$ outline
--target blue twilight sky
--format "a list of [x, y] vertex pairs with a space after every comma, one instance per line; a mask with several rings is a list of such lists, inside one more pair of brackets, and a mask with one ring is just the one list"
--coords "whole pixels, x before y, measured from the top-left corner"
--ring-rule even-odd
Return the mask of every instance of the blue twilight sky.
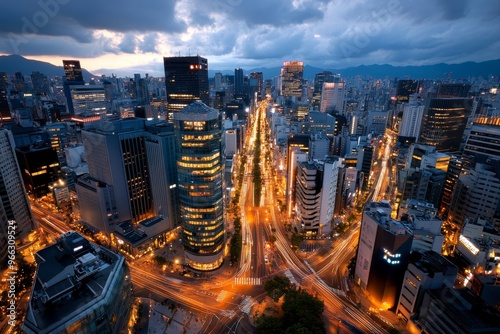
[[208, 58], [210, 69], [225, 69], [281, 66], [284, 60], [302, 60], [308, 65], [331, 69], [373, 64], [414, 65], [471, 61], [482, 61], [500, 58], [500, 1], [493, 0], [238, 0], [0, 0], [0, 54], [16, 54], [61, 65], [61, 59], [80, 58], [83, 67], [94, 73], [128, 75], [132, 73], [147, 73], [163, 76], [162, 56], [197, 54]]

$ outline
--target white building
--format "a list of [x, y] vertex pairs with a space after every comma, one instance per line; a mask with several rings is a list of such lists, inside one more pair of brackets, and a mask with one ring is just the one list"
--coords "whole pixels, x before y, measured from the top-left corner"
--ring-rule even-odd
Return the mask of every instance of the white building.
[[323, 85], [321, 97], [320, 110], [322, 112], [327, 112], [333, 110], [337, 110], [341, 115], [343, 112], [344, 106], [345, 86], [345, 82], [324, 82]]
[[403, 115], [399, 130], [399, 136], [405, 137], [409, 137], [418, 138], [420, 131], [425, 107], [422, 103], [420, 99], [420, 95], [416, 94], [412, 94], [410, 97], [409, 103], [404, 105]]

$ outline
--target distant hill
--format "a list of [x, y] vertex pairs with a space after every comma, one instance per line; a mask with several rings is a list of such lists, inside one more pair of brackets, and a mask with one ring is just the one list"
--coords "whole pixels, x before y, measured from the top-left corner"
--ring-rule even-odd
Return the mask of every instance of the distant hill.
[[[442, 63], [433, 65], [413, 66], [394, 66], [385, 64], [383, 65], [363, 65], [341, 69], [324, 69], [307, 65], [304, 66], [304, 79], [310, 79], [314, 78], [315, 74], [328, 70], [334, 73], [339, 73], [345, 77], [351, 77], [359, 75], [381, 78], [387, 77], [391, 78], [398, 77], [396, 78], [410, 77], [416, 79], [433, 79], [449, 77], [455, 78], [481, 77], [486, 78], [491, 75], [500, 76], [500, 59], [476, 63], [477, 62], [468, 62], [457, 64], [446, 64]], [[256, 68], [244, 71], [246, 75], [252, 72], [262, 72], [265, 79], [270, 79], [280, 74], [281, 67], [275, 67], [271, 68]], [[217, 70], [209, 70], [209, 76], [213, 77]], [[224, 74], [234, 74], [234, 71], [220, 71]]]
[[[310, 79], [314, 78], [315, 74], [328, 70], [334, 73], [339, 73], [344, 77], [351, 77], [359, 75], [381, 78], [387, 77], [392, 78], [397, 78], [410, 77], [414, 79], [433, 79], [450, 77], [455, 78], [481, 77], [486, 78], [491, 75], [500, 76], [500, 59], [476, 63], [477, 62], [468, 62], [457, 64], [440, 64], [417, 66], [394, 66], [385, 64], [381, 65], [363, 65], [341, 69], [325, 69], [311, 66], [306, 64], [304, 67], [304, 79]], [[34, 71], [38, 71], [43, 73], [50, 77], [64, 75], [63, 67], [50, 64], [50, 63], [27, 59], [18, 55], [10, 55], [8, 56], [0, 56], [0, 72], [5, 72], [11, 74], [15, 72], [20, 72], [24, 75], [29, 75]], [[245, 70], [245, 74], [249, 74], [252, 72], [262, 72], [265, 79], [270, 79], [280, 74], [281, 67], [273, 67], [271, 68], [256, 68]], [[96, 76], [82, 68], [83, 75], [86, 82], [91, 78]], [[234, 75], [234, 70], [222, 70], [222, 74], [229, 74]], [[209, 77], [214, 77], [216, 70], [209, 69]], [[116, 69], [107, 71], [117, 73]], [[140, 73], [140, 71], [134, 71], [134, 73]]]
[[[23, 57], [19, 55], [9, 55], [7, 56], [0, 56], [0, 72], [5, 72], [9, 74], [12, 74], [16, 72], [21, 72], [24, 76], [30, 75], [34, 71], [38, 71], [50, 77], [60, 76], [59, 77], [64, 76], [64, 71], [63, 66], [56, 66], [52, 64], [45, 62], [35, 60], [31, 60]], [[83, 77], [86, 82], [88, 82], [90, 78], [95, 76], [83, 68], [82, 71]]]

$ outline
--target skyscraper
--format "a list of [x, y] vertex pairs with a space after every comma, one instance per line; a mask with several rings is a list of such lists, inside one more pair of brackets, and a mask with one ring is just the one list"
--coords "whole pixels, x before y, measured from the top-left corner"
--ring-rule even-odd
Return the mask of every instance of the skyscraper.
[[300, 101], [302, 96], [302, 88], [303, 76], [304, 62], [300, 61], [285, 61], [281, 70], [281, 95], [286, 99], [291, 99], [295, 96], [295, 99]]
[[322, 89], [320, 107], [320, 112], [329, 112], [336, 111], [342, 115], [344, 107], [345, 86], [344, 82], [323, 82]]
[[70, 87], [73, 85], [84, 85], [84, 81], [80, 64], [79, 60], [63, 60], [64, 72], [65, 76], [63, 80], [63, 89], [66, 100], [67, 112], [72, 115], [74, 115], [74, 111], [73, 104]]
[[81, 66], [79, 60], [63, 60], [63, 64], [65, 77], [65, 81], [72, 84], [83, 84], [84, 82]]
[[392, 207], [386, 202], [369, 202], [364, 209], [359, 240], [355, 271], [355, 278], [359, 285], [368, 291], [377, 305], [385, 309], [390, 308], [396, 305], [400, 292], [402, 282], [409, 259], [413, 236], [400, 222], [390, 218]]
[[418, 138], [422, 122], [424, 111], [425, 106], [423, 105], [419, 95], [415, 94], [411, 94], [409, 99], [409, 103], [405, 104], [404, 107], [402, 119], [399, 129], [399, 136], [401, 137]]
[[326, 82], [333, 82], [334, 74], [329, 71], [325, 71], [323, 72], [315, 74], [314, 85], [313, 97], [312, 100], [313, 106], [319, 109], [321, 100], [323, 85]]
[[178, 148], [177, 166], [178, 170], [178, 183], [181, 215], [183, 222], [183, 240], [185, 251], [185, 261], [193, 269], [203, 271], [216, 269], [221, 266], [223, 259], [223, 250], [225, 239], [225, 229], [223, 217], [222, 172], [221, 130], [219, 120], [219, 113], [216, 109], [210, 108], [198, 100], [173, 115]]
[[241, 95], [245, 93], [244, 84], [244, 76], [243, 69], [239, 68], [236, 68], [234, 71], [235, 75], [234, 84], [234, 94], [237, 95]]
[[396, 95], [396, 101], [399, 103], [404, 102], [408, 102], [411, 94], [417, 93], [418, 87], [418, 81], [414, 80], [399, 80], [397, 84]]
[[[10, 131], [4, 128], [0, 128], [0, 217], [0, 249], [7, 245], [7, 226], [4, 221], [5, 219], [15, 221], [16, 227], [16, 238], [21, 239], [26, 238], [30, 232], [34, 230], [36, 226], [31, 213], [30, 207], [23, 183], [19, 166], [17, 160], [14, 147], [15, 147], [14, 139]], [[0, 262], [2, 256], [6, 255], [6, 252], [0, 251]]]
[[472, 100], [463, 98], [431, 98], [425, 111], [422, 123], [420, 135], [418, 141], [425, 145], [435, 146], [438, 152], [453, 152], [459, 150], [464, 132], [472, 107]]
[[177, 112], [191, 103], [195, 101], [199, 100], [208, 105], [209, 101], [208, 70], [208, 60], [199, 56], [187, 56], [185, 57], [164, 57], [165, 82], [167, 91], [168, 117], [169, 121], [173, 119], [173, 113]]

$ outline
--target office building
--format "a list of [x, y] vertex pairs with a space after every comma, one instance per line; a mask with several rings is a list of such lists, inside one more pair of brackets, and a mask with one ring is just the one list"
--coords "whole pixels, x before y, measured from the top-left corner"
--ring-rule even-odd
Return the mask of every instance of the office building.
[[399, 136], [405, 138], [407, 137], [417, 139], [419, 135], [423, 117], [425, 107], [420, 98], [420, 95], [416, 94], [411, 94], [409, 100], [408, 104], [404, 104], [402, 120], [399, 127]]
[[410, 200], [402, 202], [398, 212], [398, 219], [413, 233], [412, 251], [417, 251], [421, 252], [432, 251], [440, 253], [444, 242], [444, 237], [441, 232], [442, 220], [437, 215], [437, 210], [432, 203], [411, 199]]
[[104, 86], [100, 85], [71, 85], [69, 88], [70, 91], [71, 101], [73, 108], [73, 115], [79, 115], [90, 116], [95, 115], [106, 114], [107, 110], [106, 103]]
[[418, 92], [418, 81], [416, 80], [398, 80], [397, 84], [396, 95], [396, 99], [397, 103], [409, 102], [410, 96], [410, 95]]
[[173, 113], [177, 112], [195, 101], [200, 100], [205, 104], [209, 105], [208, 64], [207, 59], [199, 56], [188, 56], [184, 57], [164, 57], [165, 82], [167, 94], [168, 110], [168, 120], [172, 120]]
[[185, 252], [185, 262], [193, 269], [203, 271], [216, 269], [222, 265], [225, 239], [225, 229], [223, 217], [222, 170], [221, 132], [219, 120], [219, 113], [216, 109], [210, 108], [201, 102], [197, 101], [174, 114], [175, 133], [177, 138], [178, 152], [177, 158], [179, 195], [181, 216], [183, 221], [183, 241]]
[[82, 139], [84, 144], [90, 175], [78, 179], [75, 187], [79, 197], [82, 220], [107, 233], [121, 250], [135, 256], [147, 251], [149, 247], [158, 247], [166, 242], [166, 234], [178, 224], [179, 216], [176, 210], [178, 206], [176, 193], [177, 187], [175, 160], [171, 158], [175, 153], [175, 140], [173, 129], [166, 124], [160, 123], [146, 127], [143, 119], [128, 118], [124, 119], [103, 120], [94, 127], [82, 131]]
[[480, 216], [487, 220], [492, 221], [494, 216], [498, 215], [500, 210], [500, 160], [496, 160], [490, 159], [485, 164], [477, 163], [474, 169], [468, 174], [464, 174], [460, 175], [454, 190], [449, 209], [452, 223], [457, 226], [463, 226], [465, 218], [474, 219]]
[[[253, 72], [250, 74], [249, 83], [250, 88], [252, 91], [252, 93], [257, 93], [257, 97], [259, 100], [265, 97], [264, 86], [263, 73], [261, 72]], [[250, 97], [253, 98], [253, 95]]]
[[439, 289], [446, 285], [453, 286], [457, 277], [458, 272], [458, 268], [448, 260], [436, 252], [430, 251], [424, 252], [413, 252], [404, 277], [403, 284], [399, 298], [396, 314], [401, 315], [407, 323], [410, 319], [418, 318], [420, 312], [423, 299], [425, 292], [431, 289]]
[[66, 98], [66, 103], [67, 111], [70, 115], [74, 115], [74, 110], [70, 87], [73, 85], [84, 85], [84, 81], [82, 73], [80, 62], [77, 60], [63, 60], [64, 75], [63, 84], [63, 91]]
[[327, 112], [331, 113], [335, 111], [340, 114], [343, 114], [344, 107], [345, 89], [345, 83], [339, 80], [336, 82], [323, 82], [322, 89], [320, 107], [320, 112]]
[[471, 88], [471, 85], [467, 84], [457, 84], [451, 83], [453, 84], [440, 84], [438, 88], [437, 98], [466, 98]]
[[22, 329], [27, 334], [72, 333], [121, 333], [127, 331], [126, 327], [129, 320], [133, 299], [131, 281], [128, 268], [123, 257], [103, 247], [92, 244], [77, 232], [67, 232], [58, 239], [57, 243], [38, 251], [35, 255], [37, 269]]
[[428, 103], [424, 115], [418, 142], [425, 145], [435, 146], [438, 152], [454, 152], [460, 150], [462, 139], [472, 108], [472, 100], [461, 98], [431, 98]]
[[493, 119], [482, 118], [476, 120], [477, 122], [473, 124], [465, 145], [462, 156], [463, 162], [463, 167], [468, 170], [473, 169], [476, 163], [483, 163], [490, 158], [500, 158], [500, 125], [493, 122]]
[[239, 68], [236, 68], [234, 71], [234, 95], [242, 95], [245, 93], [244, 80], [244, 76], [243, 69]]
[[317, 73], [315, 76], [314, 83], [314, 87], [312, 101], [313, 106], [318, 110], [320, 109], [322, 92], [323, 88], [323, 84], [326, 82], [334, 82], [334, 76], [335, 76], [332, 72], [328, 71], [323, 71], [325, 72]]
[[320, 160], [325, 158], [329, 154], [330, 150], [330, 139], [323, 133], [314, 133], [310, 135], [309, 144], [309, 155], [308, 153], [309, 160]]
[[290, 100], [300, 101], [302, 97], [303, 72], [304, 68], [304, 62], [300, 61], [285, 61], [281, 70], [281, 94], [285, 100], [292, 99]]
[[410, 231], [400, 222], [390, 218], [392, 208], [386, 201], [380, 202], [370, 202], [364, 208], [355, 269], [355, 281], [368, 292], [372, 301], [380, 308], [387, 309], [396, 307], [403, 279], [409, 259], [413, 237]]
[[483, 302], [468, 288], [457, 289], [447, 286], [436, 289], [430, 289], [425, 292], [420, 309], [420, 313], [418, 318], [415, 322], [416, 329], [421, 332], [438, 334], [461, 333], [467, 334], [474, 333], [496, 333], [500, 332], [500, 317], [497, 311]]
[[5, 128], [0, 128], [0, 230], [0, 267], [3, 267], [4, 261], [7, 254], [6, 250], [7, 246], [7, 235], [8, 221], [15, 221], [16, 231], [16, 238], [21, 241], [27, 240], [28, 235], [37, 228], [33, 219], [28, 200], [26, 195], [20, 168], [18, 164], [15, 152], [15, 146], [14, 139], [11, 132]]
[[48, 95], [50, 94], [50, 90], [49, 81], [46, 75], [37, 71], [33, 71], [31, 75], [31, 79], [35, 95]]

